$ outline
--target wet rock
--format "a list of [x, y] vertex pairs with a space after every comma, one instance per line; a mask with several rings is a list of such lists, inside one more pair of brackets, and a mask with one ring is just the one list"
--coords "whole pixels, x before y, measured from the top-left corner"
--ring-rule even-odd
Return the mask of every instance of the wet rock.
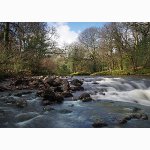
[[9, 104], [7, 105], [11, 104], [15, 104], [16, 103], [16, 99], [12, 97], [8, 97], [8, 98], [4, 100], [6, 104]]
[[74, 104], [69, 104], [71, 105], [67, 105], [70, 107], [74, 107]]
[[102, 92], [107, 92], [108, 90], [106, 88], [103, 88], [99, 89], [99, 92], [104, 93]]
[[29, 85], [29, 80], [25, 78], [20, 78], [16, 80], [13, 84], [14, 86], [27, 85], [25, 86]]
[[48, 100], [55, 100], [56, 96], [54, 92], [50, 89], [46, 89], [46, 91], [45, 89], [41, 95], [43, 98], [43, 99]]
[[62, 95], [60, 94], [56, 94], [55, 99], [57, 103], [62, 103], [64, 99]]
[[73, 91], [84, 91], [84, 88], [81, 86], [72, 86], [69, 88]]
[[60, 78], [58, 77], [54, 80], [53, 85], [54, 86], [60, 86], [62, 84], [63, 80]]
[[134, 113], [132, 114], [131, 115], [131, 119], [139, 119], [143, 116], [142, 115], [141, 113]]
[[4, 86], [0, 85], [0, 92], [4, 92], [5, 91], [9, 89]]
[[133, 113], [129, 115], [124, 117], [123, 119], [119, 120], [119, 124], [123, 124], [128, 122], [126, 121], [133, 119], [137, 119], [148, 120], [148, 115], [147, 115], [143, 113]]
[[53, 88], [54, 92], [63, 92], [63, 90], [61, 86], [58, 86]]
[[38, 79], [31, 81], [29, 85], [31, 86], [29, 87], [37, 88], [44, 87], [44, 81], [43, 83], [42, 79]]
[[0, 119], [3, 118], [4, 118], [5, 112], [5, 111], [0, 109]]
[[23, 91], [25, 92], [21, 92], [14, 94], [14, 96], [21, 97], [22, 95], [31, 94], [33, 92], [31, 91]]
[[137, 102], [139, 101], [135, 100], [132, 102], [139, 103]]
[[55, 109], [51, 107], [49, 105], [42, 108], [44, 109], [42, 110], [46, 111], [50, 111], [55, 110]]
[[70, 86], [68, 80], [67, 79], [63, 79], [62, 84], [62, 88], [64, 92], [67, 91], [71, 90], [70, 89]]
[[92, 101], [92, 99], [89, 93], [84, 93], [80, 95], [79, 98], [81, 100], [84, 102]]
[[27, 106], [27, 101], [23, 99], [18, 99], [20, 100], [16, 100], [15, 105], [19, 108], [23, 108]]
[[98, 93], [101, 95], [107, 95], [103, 92]]
[[67, 114], [73, 112], [71, 110], [65, 109], [61, 109], [63, 110], [59, 110], [59, 113], [63, 114]]
[[106, 124], [105, 122], [101, 120], [97, 120], [91, 125], [95, 128], [107, 127], [105, 126], [107, 126], [107, 122]]
[[71, 82], [72, 85], [77, 86], [81, 86], [83, 83], [83, 81], [77, 79], [73, 79]]
[[126, 118], [122, 118], [124, 119], [119, 120], [119, 124], [123, 124], [127, 123], [127, 119]]
[[43, 96], [43, 90], [39, 90], [38, 92], [37, 90], [36, 96]]
[[42, 90], [37, 92], [37, 95], [43, 97], [42, 104], [44, 106], [52, 104], [57, 102], [58, 103], [64, 102], [63, 101], [64, 99], [62, 95], [58, 93], [53, 92], [52, 89], [49, 88], [49, 89]]
[[99, 83], [95, 81], [93, 82], [91, 83], [93, 84], [99, 84]]
[[134, 107], [132, 111], [135, 112], [137, 112], [141, 110], [141, 108], [135, 107]]
[[148, 120], [148, 115], [144, 114], [142, 114], [141, 119], [144, 120]]
[[61, 84], [62, 80], [59, 78], [53, 77], [49, 76], [51, 77], [48, 76], [44, 78], [43, 81], [45, 83], [49, 85], [54, 87], [62, 85]]
[[42, 106], [52, 105], [51, 104], [53, 103], [51, 101], [47, 100], [42, 100], [42, 103], [41, 101]]
[[51, 85], [49, 86], [53, 86], [53, 83], [55, 79], [54, 77], [50, 77], [48, 76], [44, 78], [43, 81], [45, 83]]
[[62, 96], [66, 98], [71, 97], [73, 97], [72, 93], [68, 92], [64, 92], [63, 91]]
[[111, 95], [119, 95], [116, 93], [111, 93]]

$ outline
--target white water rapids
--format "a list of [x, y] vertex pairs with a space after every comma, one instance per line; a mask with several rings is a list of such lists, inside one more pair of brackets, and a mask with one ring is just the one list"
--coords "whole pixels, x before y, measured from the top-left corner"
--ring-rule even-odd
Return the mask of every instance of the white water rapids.
[[[150, 80], [148, 79], [144, 79], [140, 78], [138, 79], [120, 78], [99, 77], [98, 77], [93, 77], [95, 78], [84, 78], [84, 82], [85, 81], [83, 85], [86, 91], [90, 93], [92, 98], [96, 100], [106, 100], [121, 101], [133, 103], [138, 103], [142, 105], [150, 106]], [[98, 84], [93, 84], [94, 81], [94, 83], [96, 82]]]

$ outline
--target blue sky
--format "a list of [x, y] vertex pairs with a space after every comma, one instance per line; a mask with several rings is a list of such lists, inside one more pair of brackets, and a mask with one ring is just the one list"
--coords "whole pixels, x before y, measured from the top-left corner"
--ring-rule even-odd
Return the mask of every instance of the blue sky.
[[105, 22], [48, 22], [49, 26], [55, 26], [57, 31], [57, 33], [59, 36], [58, 40], [57, 38], [58, 45], [59, 47], [63, 47], [64, 44], [71, 44], [72, 42], [76, 42], [78, 38], [78, 35], [85, 29], [91, 27], [100, 27], [105, 26], [103, 25], [107, 23]]
[[81, 31], [89, 27], [101, 27], [105, 24], [107, 23], [105, 22], [68, 22], [68, 24], [72, 30], [77, 31], [81, 30], [79, 31]]

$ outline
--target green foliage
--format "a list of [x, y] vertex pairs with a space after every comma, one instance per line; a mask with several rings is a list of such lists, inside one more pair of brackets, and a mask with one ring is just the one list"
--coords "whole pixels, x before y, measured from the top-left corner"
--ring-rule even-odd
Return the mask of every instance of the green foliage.
[[142, 69], [138, 69], [135, 73], [135, 74], [140, 75], [150, 75], [150, 69], [148, 68], [144, 68]]
[[91, 74], [88, 72], [74, 72], [76, 73], [72, 73], [69, 75], [74, 76], [87, 76]]
[[95, 76], [101, 76], [110, 75], [114, 76], [121, 75], [132, 75], [133, 73], [133, 71], [129, 70], [131, 71], [127, 70], [114, 70], [112, 71], [105, 71], [97, 72], [90, 75]]
[[65, 64], [60, 64], [62, 65], [58, 66], [57, 73], [59, 75], [69, 75], [70, 73], [70, 71], [67, 65]]
[[103, 76], [107, 75], [111, 75], [111, 72], [109, 71], [102, 71], [100, 72], [96, 72], [90, 75], [95, 76], [102, 76], [105, 75]]

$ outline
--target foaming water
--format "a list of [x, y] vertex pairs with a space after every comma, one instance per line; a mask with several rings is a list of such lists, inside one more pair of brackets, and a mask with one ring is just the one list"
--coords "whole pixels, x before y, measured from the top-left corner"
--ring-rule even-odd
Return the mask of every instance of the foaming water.
[[120, 78], [96, 77], [94, 78], [85, 78], [84, 86], [86, 91], [90, 92], [91, 96], [94, 100], [106, 100], [121, 101], [134, 103], [138, 103], [142, 105], [150, 106], [150, 80], [148, 79], [138, 79]]

